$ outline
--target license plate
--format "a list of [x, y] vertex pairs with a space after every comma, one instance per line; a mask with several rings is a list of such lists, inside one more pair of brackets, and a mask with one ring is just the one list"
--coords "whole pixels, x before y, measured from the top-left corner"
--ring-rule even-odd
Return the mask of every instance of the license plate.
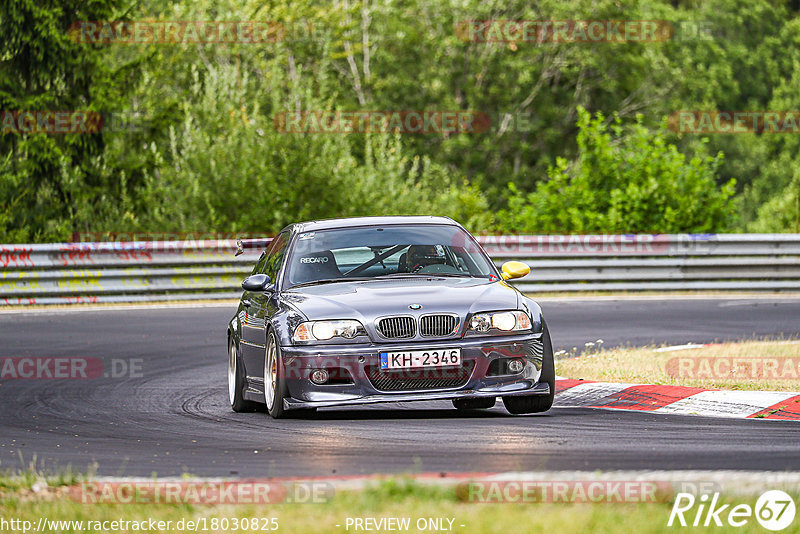
[[405, 369], [414, 368], [437, 367], [459, 366], [461, 363], [461, 349], [457, 348], [449, 348], [447, 349], [435, 349], [431, 350], [384, 352], [380, 353], [380, 368], [385, 370], [388, 369]]

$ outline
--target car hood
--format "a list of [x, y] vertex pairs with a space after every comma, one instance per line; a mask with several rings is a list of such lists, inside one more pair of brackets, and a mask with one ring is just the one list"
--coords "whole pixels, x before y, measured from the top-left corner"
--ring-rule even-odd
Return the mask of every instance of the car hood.
[[[310, 320], [331, 319], [355, 319], [369, 323], [378, 317], [390, 315], [419, 315], [431, 313], [455, 313], [463, 318], [472, 313], [484, 311], [517, 309], [519, 292], [503, 281], [489, 282], [485, 279], [441, 278], [430, 278], [343, 282], [303, 287], [285, 292], [282, 297], [287, 303], [298, 310]], [[422, 306], [416, 310], [410, 309], [411, 304]]]

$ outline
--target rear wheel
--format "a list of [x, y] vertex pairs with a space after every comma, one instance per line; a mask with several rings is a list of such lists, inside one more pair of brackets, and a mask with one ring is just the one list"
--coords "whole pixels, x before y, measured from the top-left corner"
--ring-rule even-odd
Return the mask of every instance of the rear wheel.
[[452, 402], [455, 408], [460, 411], [468, 410], [487, 409], [493, 408], [496, 402], [496, 397], [487, 397], [485, 398], [474, 398], [454, 399]]
[[555, 392], [555, 376], [554, 361], [552, 343], [546, 323], [543, 320], [543, 331], [542, 335], [543, 345], [543, 360], [540, 381], [548, 383], [550, 390], [550, 394], [545, 396], [539, 395], [529, 395], [511, 396], [503, 397], [503, 403], [508, 412], [512, 414], [519, 414], [540, 413], [549, 410], [553, 404]]
[[275, 332], [270, 330], [267, 336], [267, 340], [265, 352], [264, 379], [264, 394], [267, 410], [272, 417], [277, 419], [283, 417], [285, 412], [284, 407], [284, 399], [286, 396], [286, 385], [283, 373], [280, 356], [280, 348]]
[[229, 400], [232, 410], [236, 412], [245, 412], [257, 410], [257, 404], [244, 399], [244, 391], [245, 385], [244, 374], [238, 353], [238, 349], [234, 340], [229, 337], [228, 348], [229, 357], [228, 366], [228, 386]]

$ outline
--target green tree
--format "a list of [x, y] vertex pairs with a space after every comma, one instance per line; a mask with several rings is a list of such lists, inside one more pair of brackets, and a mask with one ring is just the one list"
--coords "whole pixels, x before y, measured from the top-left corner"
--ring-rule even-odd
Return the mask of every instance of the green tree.
[[[113, 108], [125, 81], [122, 74], [109, 70], [102, 52], [85, 43], [71, 39], [68, 31], [71, 24], [81, 20], [104, 20], [113, 17], [115, 0], [103, 0], [88, 2], [80, 0], [2, 0], [0, 4], [0, 90], [0, 109], [8, 112], [29, 111], [37, 112], [66, 110], [104, 112]], [[6, 241], [61, 240], [69, 236], [76, 220], [92, 216], [96, 207], [97, 195], [115, 190], [118, 184], [95, 165], [104, 150], [103, 136], [99, 134], [75, 133], [67, 134], [19, 133], [10, 129], [0, 135], [0, 238]]]
[[763, 233], [774, 233], [787, 232], [800, 233], [800, 166], [795, 166], [794, 174], [790, 183], [758, 207], [756, 220], [750, 223], [747, 227], [749, 231]]
[[[646, 179], [612, 175], [611, 184], [591, 183], [609, 198], [591, 198], [591, 216], [552, 214], [553, 228], [576, 230], [614, 224], [622, 231], [679, 226], [712, 230], [765, 227], [763, 223], [791, 218], [790, 185], [798, 164], [796, 136], [677, 134], [660, 130], [662, 117], [683, 109], [722, 110], [799, 109], [800, 19], [792, 4], [762, 0], [712, 0], [700, 3], [659, 0], [580, 0], [567, 4], [553, 0], [408, 0], [403, 2], [295, 0], [147, 0], [116, 10], [117, 0], [82, 3], [71, 0], [0, 0], [0, 110], [79, 109], [144, 114], [141, 131], [60, 136], [8, 134], [0, 136], [0, 239], [7, 241], [61, 240], [74, 231], [270, 230], [288, 220], [357, 213], [448, 212], [482, 230], [492, 224], [491, 212], [507, 207], [495, 231], [514, 231], [514, 214], [533, 202], [528, 194], [580, 176], [578, 163], [587, 159], [585, 134], [577, 128], [579, 107], [619, 118], [604, 132], [631, 163], [653, 155], [660, 138], [659, 169], [644, 172]], [[271, 121], [280, 112], [319, 110], [473, 110], [490, 114], [493, 124], [481, 134], [378, 136], [277, 135]], [[286, 39], [276, 43], [254, 44], [86, 45], [69, 40], [67, 30], [76, 20], [272, 20], [286, 25]], [[587, 43], [466, 42], [455, 29], [461, 20], [665, 20], [673, 23], [677, 34], [667, 42]], [[731, 196], [718, 206], [719, 194], [728, 193], [729, 176], [737, 176], [739, 220], [730, 222]], [[664, 183], [681, 168], [683, 185]], [[644, 135], [639, 127], [658, 131], [657, 140]], [[625, 178], [625, 193], [610, 194]], [[708, 190], [690, 194], [694, 182]]]
[[[157, 163], [117, 224], [128, 230], [158, 231], [166, 228], [185, 231], [227, 230], [254, 233], [275, 233], [288, 223], [307, 219], [386, 214], [437, 214], [453, 216], [476, 230], [486, 230], [491, 223], [485, 200], [476, 189], [453, 177], [443, 168], [428, 158], [409, 155], [398, 138], [387, 134], [361, 135], [361, 156], [356, 156], [347, 135], [321, 133], [308, 135], [278, 132], [273, 125], [273, 116], [265, 112], [255, 96], [267, 89], [263, 78], [256, 79], [240, 72], [235, 65], [214, 66], [195, 73], [195, 82], [185, 96], [186, 114], [182, 123], [172, 128], [166, 146], [151, 145], [149, 158]], [[303, 102], [308, 109], [320, 109], [309, 91], [288, 96], [289, 100]], [[262, 104], [267, 109], [280, 109], [282, 94], [277, 91], [266, 91], [270, 98]], [[275, 67], [267, 78], [279, 88], [284, 84], [282, 69]]]
[[696, 156], [689, 159], [673, 145], [665, 142], [665, 131], [652, 132], [641, 123], [641, 117], [630, 128], [624, 128], [618, 116], [609, 124], [600, 112], [593, 118], [584, 108], [578, 108], [578, 155], [572, 162], [560, 157], [548, 170], [548, 179], [540, 183], [533, 193], [524, 194], [512, 183], [509, 187], [511, 194], [508, 208], [499, 214], [500, 225], [506, 230], [529, 233], [664, 233], [723, 231], [731, 225], [734, 209], [731, 199], [736, 181], [732, 180], [717, 188], [715, 177], [723, 156]]

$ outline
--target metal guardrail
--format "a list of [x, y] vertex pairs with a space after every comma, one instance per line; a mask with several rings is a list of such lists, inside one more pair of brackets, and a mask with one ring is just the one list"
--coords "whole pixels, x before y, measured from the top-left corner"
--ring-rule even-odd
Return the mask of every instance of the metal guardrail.
[[511, 259], [518, 259], [531, 265], [531, 274], [515, 283], [521, 290], [530, 292], [553, 291], [646, 291], [707, 290], [768, 291], [800, 290], [800, 234], [697, 234], [655, 235], [639, 234], [635, 235], [510, 236], [488, 236], [481, 238], [482, 245], [498, 264]]
[[[702, 234], [638, 235], [513, 236], [482, 236], [477, 238], [497, 264], [513, 259], [524, 261], [531, 266], [531, 275], [514, 282], [521, 290], [532, 292], [562, 291], [723, 290], [800, 290], [800, 234]], [[207, 240], [203, 241], [112, 242], [15, 245], [0, 245], [0, 306], [23, 305], [239, 298], [241, 281], [250, 271], [261, 250], [245, 249], [243, 255], [235, 256], [236, 244], [234, 240]]]

